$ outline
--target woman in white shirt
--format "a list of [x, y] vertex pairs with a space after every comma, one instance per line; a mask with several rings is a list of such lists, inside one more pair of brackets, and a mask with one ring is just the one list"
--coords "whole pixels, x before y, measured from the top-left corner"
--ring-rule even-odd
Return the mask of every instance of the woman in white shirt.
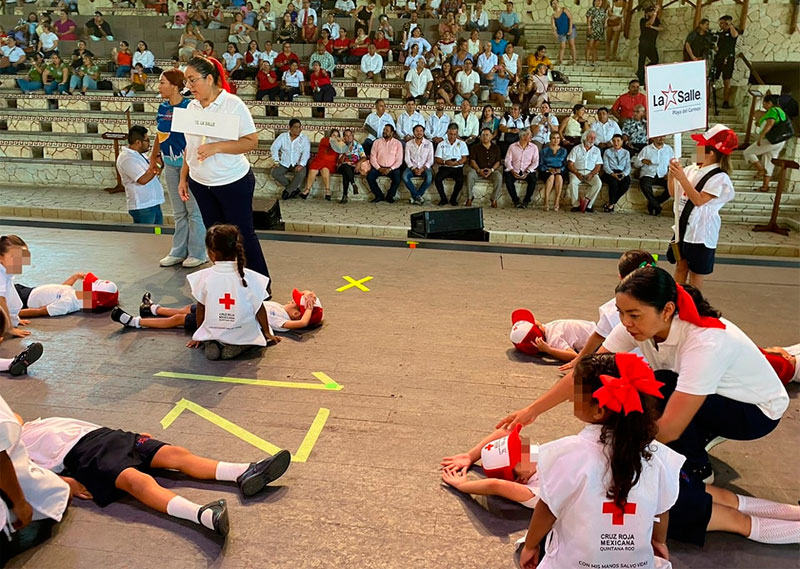
[[58, 36], [52, 30], [51, 25], [43, 22], [42, 27], [44, 33], [39, 36], [38, 51], [43, 53], [44, 57], [47, 58], [51, 57], [54, 53], [58, 53]]
[[[616, 288], [616, 302], [621, 321], [605, 340], [599, 352], [628, 352], [638, 347], [664, 386], [666, 405], [659, 421], [657, 439], [687, 457], [685, 471], [696, 479], [713, 482], [713, 472], [704, 446], [717, 436], [743, 441], [759, 439], [774, 430], [789, 405], [789, 397], [774, 370], [755, 344], [732, 322], [717, 318], [718, 314], [694, 287], [680, 288], [666, 270], [646, 265], [623, 279]], [[569, 373], [544, 395], [528, 407], [505, 418], [499, 425], [529, 424], [541, 413], [568, 399], [572, 392], [572, 373]]]
[[511, 77], [511, 83], [514, 84], [518, 82], [519, 78], [518, 72], [519, 70], [519, 58], [518, 54], [514, 53], [514, 44], [508, 43], [503, 54], [501, 63], [505, 66], [507, 72]]
[[190, 191], [195, 197], [202, 213], [205, 226], [210, 227], [217, 223], [229, 223], [237, 226], [243, 238], [247, 267], [265, 276], [269, 276], [267, 265], [253, 223], [252, 208], [255, 180], [246, 153], [258, 147], [258, 134], [252, 117], [247, 106], [237, 97], [231, 94], [221, 63], [217, 60], [203, 57], [194, 57], [188, 62], [185, 74], [187, 86], [194, 97], [187, 108], [192, 111], [208, 113], [211, 117], [222, 115], [234, 115], [238, 123], [238, 139], [230, 140], [187, 133], [184, 163], [180, 176], [179, 191], [182, 199], [188, 200]]
[[667, 188], [674, 201], [673, 207], [675, 220], [673, 242], [667, 252], [668, 261], [676, 265], [674, 277], [680, 283], [688, 283], [698, 288], [702, 287], [705, 276], [712, 273], [721, 224], [720, 211], [723, 206], [734, 198], [735, 192], [729, 175], [731, 171], [730, 154], [738, 148], [738, 138], [734, 131], [718, 123], [705, 133], [691, 135], [698, 144], [698, 165], [693, 164], [684, 169], [676, 159], [671, 159], [668, 173]]
[[137, 48], [133, 55], [132, 63], [132, 67], [135, 67], [137, 63], [141, 63], [145, 73], [154, 73], [155, 59], [153, 53], [149, 49], [147, 45], [144, 41], [140, 41], [137, 45]]
[[227, 74], [231, 79], [236, 80], [245, 79], [244, 63], [244, 59], [236, 44], [231, 42], [227, 44], [227, 50], [222, 56]]

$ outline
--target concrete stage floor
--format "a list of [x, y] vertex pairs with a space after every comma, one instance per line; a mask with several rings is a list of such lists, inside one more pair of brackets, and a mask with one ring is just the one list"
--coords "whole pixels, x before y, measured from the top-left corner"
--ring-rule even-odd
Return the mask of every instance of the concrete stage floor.
[[[489, 506], [503, 518], [439, 485], [438, 462], [443, 455], [464, 451], [492, 429], [498, 418], [534, 399], [557, 379], [556, 367], [515, 354], [508, 340], [510, 311], [529, 306], [543, 322], [558, 318], [595, 319], [597, 307], [613, 295], [617, 264], [612, 260], [263, 241], [277, 300], [286, 301], [293, 286], [315, 289], [326, 308], [326, 325], [297, 341], [288, 338], [259, 358], [230, 362], [210, 362], [184, 347], [187, 337], [182, 330], [124, 331], [106, 315], [79, 315], [33, 321], [31, 340], [44, 342], [46, 352], [27, 378], [0, 377], [0, 393], [23, 417], [72, 416], [112, 427], [143, 432], [221, 460], [252, 461], [265, 453], [188, 409], [163, 430], [161, 420], [184, 398], [264, 440], [297, 453], [314, 420], [331, 411], [306, 461], [295, 463], [272, 491], [244, 500], [232, 484], [191, 481], [175, 475], [159, 480], [200, 504], [222, 496], [230, 503], [232, 532], [224, 545], [200, 527], [151, 512], [128, 498], [101, 510], [91, 502], [75, 501], [51, 541], [13, 560], [8, 566], [30, 568], [331, 568], [513, 568], [513, 542], [527, 526], [526, 513], [495, 500]], [[168, 306], [190, 303], [184, 269], [160, 269], [157, 262], [169, 249], [170, 237], [144, 234], [6, 227], [1, 231], [21, 234], [30, 245], [34, 262], [18, 280], [29, 285], [60, 282], [76, 271], [90, 270], [121, 285], [121, 306], [135, 312], [144, 289]], [[800, 281], [797, 268], [718, 265], [705, 290], [711, 301], [762, 345], [787, 345], [799, 341]], [[759, 442], [728, 442], [713, 449], [718, 482], [734, 490], [796, 504], [800, 494], [796, 456], [800, 435], [798, 385], [791, 386], [792, 403], [777, 430]], [[671, 542], [674, 568], [798, 568], [799, 546], [763, 546], [732, 535], [710, 535], [703, 549]], [[153, 376], [163, 371], [323, 385], [312, 373], [322, 372], [343, 386], [342, 391], [225, 383]], [[543, 442], [579, 431], [581, 424], [564, 405], [526, 429], [532, 440]], [[367, 293], [354, 288], [338, 293], [345, 274], [356, 279], [372, 276]], [[20, 350], [21, 340], [0, 343], [0, 355], [6, 357]]]

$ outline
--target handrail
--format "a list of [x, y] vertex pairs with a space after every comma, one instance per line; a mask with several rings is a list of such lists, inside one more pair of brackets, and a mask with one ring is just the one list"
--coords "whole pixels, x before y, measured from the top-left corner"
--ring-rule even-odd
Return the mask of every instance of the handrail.
[[759, 85], [765, 85], [765, 83], [757, 72], [753, 67], [751, 63], [743, 53], [739, 52], [737, 56], [742, 59], [746, 66], [748, 68]]

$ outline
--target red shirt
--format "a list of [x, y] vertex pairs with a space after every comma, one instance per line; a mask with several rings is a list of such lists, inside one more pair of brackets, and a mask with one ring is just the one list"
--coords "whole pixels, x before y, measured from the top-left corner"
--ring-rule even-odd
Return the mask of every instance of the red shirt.
[[351, 38], [344, 38], [338, 39], [333, 41], [333, 48], [337, 50], [341, 49], [348, 50], [350, 47], [353, 41]]
[[116, 63], [120, 66], [132, 66], [132, 62], [133, 54], [131, 53], [117, 52], [117, 59]]
[[368, 45], [372, 41], [368, 38], [365, 43], [359, 46], [355, 47], [351, 47], [350, 51], [350, 55], [360, 57], [368, 53]]
[[633, 116], [635, 106], [640, 104], [646, 108], [646, 98], [644, 94], [640, 93], [634, 96], [630, 95], [628, 92], [618, 97], [612, 107], [612, 111], [616, 111], [624, 119], [632, 118]]
[[384, 51], [387, 52], [390, 48], [390, 41], [384, 38], [383, 40], [376, 40], [373, 42], [375, 45], [378, 52]]
[[[53, 23], [53, 31], [59, 36], [59, 40], [73, 41], [78, 39], [77, 32], [76, 34], [77, 28], [75, 22], [68, 18], [64, 23], [59, 19]], [[76, 29], [71, 33], [66, 33], [70, 27], [74, 27]]]
[[333, 49], [335, 44], [334, 40], [329, 40], [325, 45], [325, 50], [329, 53], [333, 53]]
[[256, 76], [257, 86], [258, 90], [269, 90], [279, 86], [279, 84], [275, 72], [271, 70], [267, 73], [265, 73], [261, 70], [259, 70]]
[[289, 69], [291, 61], [297, 61], [299, 66], [300, 61], [298, 56], [292, 52], [287, 56], [283, 51], [274, 59], [274, 66], [278, 67], [282, 73]]
[[320, 73], [311, 73], [309, 82], [312, 89], [313, 90], [318, 87], [331, 84], [330, 78], [328, 74], [325, 70], [320, 70]]

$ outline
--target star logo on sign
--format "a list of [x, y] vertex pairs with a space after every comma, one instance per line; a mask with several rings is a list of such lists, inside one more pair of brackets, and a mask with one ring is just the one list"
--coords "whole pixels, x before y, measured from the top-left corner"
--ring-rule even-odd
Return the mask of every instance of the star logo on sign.
[[662, 94], [667, 98], [665, 103], [664, 110], [667, 110], [671, 104], [677, 106], [677, 102], [676, 97], [678, 91], [673, 89], [670, 82], [667, 91], [661, 90]]

